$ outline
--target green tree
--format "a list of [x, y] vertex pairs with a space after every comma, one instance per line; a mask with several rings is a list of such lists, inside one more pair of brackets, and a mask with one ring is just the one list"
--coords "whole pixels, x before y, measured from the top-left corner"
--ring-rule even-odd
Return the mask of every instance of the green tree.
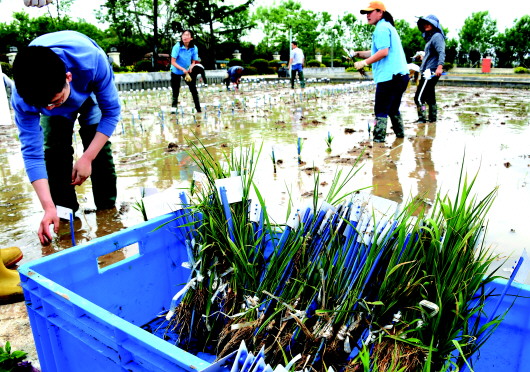
[[175, 24], [174, 19], [180, 18], [176, 7], [172, 5], [172, 0], [139, 0], [135, 1], [113, 0], [107, 0], [96, 17], [100, 20], [110, 24], [110, 28], [118, 39], [118, 44], [122, 47], [140, 39], [142, 45], [147, 46], [147, 51], [153, 51], [156, 55], [160, 50], [168, 52], [172, 46], [172, 43], [175, 32]]
[[[219, 35], [228, 35], [234, 32], [243, 32], [249, 29], [253, 26], [249, 19], [243, 16], [238, 17], [239, 14], [247, 10], [254, 0], [249, 0], [237, 6], [229, 5], [225, 5], [223, 0], [178, 0], [176, 3], [176, 8], [179, 12], [179, 20], [175, 25], [178, 32], [184, 29], [190, 29], [194, 31], [208, 52], [203, 59], [203, 63], [208, 67], [213, 67], [216, 59], [216, 47], [218, 43]], [[248, 19], [248, 25], [243, 23]], [[235, 29], [230, 28], [235, 26]]]
[[459, 34], [461, 50], [464, 54], [463, 57], [466, 58], [471, 65], [474, 65], [481, 60], [479, 59], [487, 55], [493, 54], [495, 47], [494, 41], [498, 31], [496, 21], [491, 18], [488, 11], [481, 11], [474, 13], [464, 21], [464, 24]]
[[51, 18], [59, 22], [66, 19], [69, 19], [68, 13], [71, 9], [71, 5], [76, 1], [74, 0], [54, 0], [51, 4], [47, 6], [48, 13]]
[[417, 51], [423, 51], [425, 48], [425, 41], [421, 33], [415, 24], [412, 28], [409, 23], [403, 20], [396, 20], [395, 23], [396, 29], [400, 37], [403, 48], [408, 62], [410, 62], [410, 58], [415, 55]]
[[249, 9], [245, 9], [245, 10], [231, 14], [223, 19], [223, 24], [224, 28], [218, 31], [219, 37], [219, 42], [225, 42], [237, 44], [241, 43], [241, 38], [247, 35], [250, 29], [256, 27], [256, 24], [252, 21]]
[[528, 55], [530, 48], [530, 15], [523, 15], [520, 19], [516, 20], [514, 26], [506, 30], [503, 36], [499, 40], [500, 50], [506, 54], [506, 65], [530, 67], [530, 59]]
[[454, 64], [456, 60], [458, 53], [459, 44], [457, 39], [453, 38], [451, 39], [447, 39], [446, 42], [445, 49], [446, 55], [445, 62], [448, 63]]
[[267, 54], [269, 59], [272, 53], [278, 51], [282, 54], [282, 59], [288, 59], [290, 54], [289, 33], [292, 35], [292, 40], [296, 40], [306, 55], [310, 55], [315, 54], [318, 41], [324, 38], [329, 39], [329, 34], [330, 28], [326, 26], [331, 21], [331, 17], [328, 12], [318, 13], [302, 9], [301, 3], [291, 0], [281, 2], [278, 6], [264, 7], [258, 7], [254, 13], [253, 18], [258, 24], [258, 29], [263, 32], [264, 37], [258, 45], [257, 51], [262, 53]]
[[[169, 52], [175, 42], [180, 40], [179, 35], [184, 29], [191, 29], [195, 34], [197, 43], [204, 46], [208, 52], [203, 54], [200, 49], [200, 54], [206, 67], [212, 67], [215, 59], [215, 48], [219, 34], [228, 35], [234, 32], [242, 34], [243, 30], [252, 27], [251, 23], [244, 24], [246, 19], [243, 12], [247, 10], [253, 0], [248, 0], [243, 4], [237, 6], [225, 5], [223, 0], [138, 0], [133, 2], [121, 0], [107, 0], [104, 5], [104, 9], [99, 15], [100, 19], [109, 23], [111, 27], [122, 43], [127, 42], [137, 34], [149, 46], [149, 50], [164, 50]], [[160, 39], [156, 36], [160, 34]], [[231, 27], [235, 27], [235, 31]]]
[[64, 30], [71, 30], [78, 31], [90, 37], [103, 47], [107, 46], [105, 33], [93, 25], [88, 23], [83, 20], [75, 21], [66, 16], [59, 22], [55, 19], [47, 15], [45, 15], [35, 18], [30, 18], [26, 12], [17, 12], [13, 14], [13, 21], [10, 23], [0, 23], [0, 43], [3, 47], [5, 53], [10, 46], [15, 46], [19, 49], [29, 44], [33, 39], [46, 33]]

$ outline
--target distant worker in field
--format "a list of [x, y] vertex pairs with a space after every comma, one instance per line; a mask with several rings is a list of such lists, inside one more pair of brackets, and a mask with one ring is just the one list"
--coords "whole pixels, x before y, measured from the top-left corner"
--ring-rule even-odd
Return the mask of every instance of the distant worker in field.
[[224, 81], [228, 91], [229, 89], [230, 91], [230, 83], [232, 83], [234, 90], [238, 90], [242, 75], [243, 75], [244, 68], [241, 66], [232, 66], [227, 69], [227, 75], [225, 79], [222, 81]]
[[191, 73], [196, 63], [200, 60], [198, 54], [198, 49], [194, 41], [194, 33], [190, 30], [184, 30], [181, 34], [181, 40], [174, 45], [171, 54], [171, 77], [172, 99], [172, 107], [178, 107], [178, 102], [182, 77], [190, 90], [197, 114], [201, 112], [201, 108], [196, 84], [196, 80], [192, 78]]
[[204, 67], [200, 62], [201, 61], [195, 61], [195, 63], [192, 68], [191, 71], [190, 75], [197, 83], [197, 80], [203, 84], [207, 84], [207, 79]]
[[[418, 84], [414, 100], [417, 107], [418, 117], [417, 123], [433, 122], [437, 122], [437, 106], [435, 92], [435, 87], [439, 79], [443, 72], [443, 68], [445, 61], [445, 36], [441, 26], [437, 17], [433, 15], [419, 18], [417, 25], [423, 36], [426, 41], [426, 44], [420, 70], [421, 78]], [[428, 120], [427, 116], [425, 104], [429, 107]]]
[[290, 77], [291, 84], [291, 88], [294, 89], [296, 75], [298, 72], [299, 81], [301, 88], [305, 88], [305, 81], [304, 76], [303, 69], [305, 62], [305, 57], [303, 52], [298, 46], [297, 42], [293, 41], [291, 44], [292, 49], [288, 67], [291, 69], [291, 79]]
[[[11, 101], [15, 114], [15, 122], [18, 128], [26, 171], [45, 213], [37, 233], [43, 245], [51, 241], [50, 225], [54, 225], [54, 231], [58, 233], [59, 223], [56, 206], [70, 208], [75, 213], [79, 207], [74, 187], [84, 183], [90, 176], [95, 204], [98, 211], [115, 207], [117, 192], [117, 179], [111, 146], [109, 140], [120, 118], [121, 109], [117, 90], [114, 81], [114, 75], [106, 54], [91, 38], [74, 31], [62, 31], [39, 36], [17, 54], [13, 64], [14, 87]], [[80, 125], [79, 131], [84, 151], [73, 165], [72, 134], [76, 120]], [[43, 68], [35, 68], [36, 64]]]

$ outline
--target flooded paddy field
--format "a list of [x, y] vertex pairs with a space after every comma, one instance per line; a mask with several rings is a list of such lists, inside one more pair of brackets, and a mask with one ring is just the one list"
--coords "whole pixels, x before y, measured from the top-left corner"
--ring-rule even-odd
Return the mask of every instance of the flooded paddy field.
[[[171, 92], [166, 90], [119, 92], [123, 103], [122, 119], [111, 139], [118, 176], [118, 200], [116, 210], [94, 212], [90, 180], [77, 189], [82, 211], [74, 224], [76, 244], [80, 244], [142, 222], [142, 214], [133, 207], [141, 198], [143, 189], [188, 189], [194, 171], [198, 170], [188, 152], [187, 140], [200, 141], [217, 157], [253, 144], [261, 153], [255, 179], [276, 222], [283, 223], [290, 196], [296, 205], [305, 205], [311, 197], [315, 181], [315, 172], [319, 172], [319, 191], [325, 195], [337, 169], [350, 170], [360, 155], [360, 170], [343, 192], [369, 187], [368, 192], [400, 203], [421, 197], [428, 207], [438, 192], [455, 197], [462, 163], [470, 179], [478, 174], [474, 191], [480, 199], [498, 185], [498, 195], [489, 214], [486, 242], [499, 256], [499, 262], [508, 259], [501, 274], [506, 272], [530, 241], [530, 230], [526, 226], [530, 216], [530, 146], [530, 102], [524, 89], [438, 87], [439, 119], [437, 123], [416, 124], [416, 111], [413, 100], [415, 86], [410, 87], [403, 98], [402, 109], [406, 139], [396, 139], [389, 126], [386, 144], [371, 144], [369, 132], [373, 119], [374, 86], [368, 82], [334, 85], [321, 81], [310, 82], [305, 90], [292, 90], [285, 84], [255, 80], [244, 83], [239, 92], [227, 91], [224, 86], [204, 86], [199, 91], [203, 112], [196, 115], [187, 87], [181, 87], [181, 105], [176, 113], [169, 108]], [[49, 246], [41, 246], [36, 233], [43, 212], [24, 171], [15, 123], [0, 128], [1, 148], [0, 195], [0, 247], [18, 245], [24, 252], [23, 263], [72, 247], [69, 224], [62, 224], [59, 234]], [[74, 133], [77, 157], [82, 153], [80, 137]], [[301, 141], [300, 165], [297, 150], [298, 137]], [[273, 150], [276, 162], [276, 174], [271, 158]], [[325, 141], [332, 138], [329, 148]]]

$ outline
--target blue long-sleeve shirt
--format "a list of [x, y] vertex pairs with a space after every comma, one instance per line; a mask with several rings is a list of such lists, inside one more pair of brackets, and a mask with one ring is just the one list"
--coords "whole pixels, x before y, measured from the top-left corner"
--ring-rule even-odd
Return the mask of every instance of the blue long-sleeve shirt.
[[[23, 157], [27, 174], [31, 182], [48, 177], [44, 160], [44, 142], [43, 131], [40, 125], [40, 115], [73, 117], [85, 101], [91, 96], [96, 100], [102, 115], [97, 130], [107, 136], [111, 136], [119, 120], [121, 110], [119, 102], [118, 92], [114, 83], [114, 75], [105, 53], [93, 40], [82, 34], [74, 31], [61, 31], [40, 36], [31, 42], [29, 46], [42, 46], [49, 47], [59, 56], [66, 66], [66, 71], [72, 73], [72, 80], [70, 84], [70, 94], [67, 100], [61, 105], [50, 110], [43, 107], [28, 105], [18, 94], [15, 87], [12, 97], [12, 103], [15, 114], [15, 122], [18, 127]], [[35, 68], [40, 68], [37, 60]], [[46, 73], [44, 68], [41, 73]]]

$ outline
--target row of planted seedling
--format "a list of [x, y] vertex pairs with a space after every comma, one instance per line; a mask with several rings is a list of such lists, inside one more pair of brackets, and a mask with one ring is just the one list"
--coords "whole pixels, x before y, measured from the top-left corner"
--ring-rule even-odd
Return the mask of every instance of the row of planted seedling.
[[[293, 102], [305, 102], [331, 96], [338, 96], [368, 90], [373, 86], [370, 82], [362, 82], [318, 87], [311, 87], [299, 92], [289, 91], [272, 94], [262, 91], [253, 95], [234, 96], [230, 94], [223, 95], [215, 94], [201, 96], [203, 112], [199, 116], [193, 107], [187, 104], [187, 100], [192, 101], [185, 91], [181, 98], [182, 103], [177, 109], [160, 103], [170, 102], [171, 91], [163, 88], [125, 92], [121, 92], [120, 96], [125, 108], [133, 102], [135, 108], [124, 112], [122, 117], [129, 118], [133, 129], [137, 127], [140, 131], [144, 131], [142, 123], [143, 118], [149, 118], [163, 126], [172, 123], [197, 123], [197, 119], [202, 117], [206, 119], [210, 117], [233, 116], [252, 113], [262, 113], [266, 110], [273, 110]], [[125, 125], [122, 120], [121, 126], [122, 134], [126, 131]]]
[[192, 270], [188, 283], [174, 298], [158, 330], [180, 347], [193, 353], [206, 352], [222, 357], [238, 349], [242, 340], [254, 354], [265, 352], [267, 361], [271, 366], [290, 363], [293, 370], [323, 370], [420, 371], [442, 371], [464, 366], [500, 321], [501, 317], [492, 317], [488, 326], [471, 321], [483, 308], [490, 295], [482, 292], [483, 285], [493, 279], [493, 274], [485, 275], [494, 258], [481, 243], [487, 213], [496, 193], [495, 189], [481, 200], [471, 195], [474, 182], [461, 173], [457, 194], [453, 199], [439, 195], [428, 215], [415, 201], [402, 206], [358, 193], [351, 185], [359, 168], [354, 166], [349, 172], [338, 171], [326, 196], [319, 199], [319, 176], [315, 176], [314, 197], [306, 207], [286, 211], [287, 222], [278, 224], [269, 215], [264, 197], [254, 185], [253, 178], [259, 154], [253, 147], [226, 154], [221, 163], [201, 145], [197, 146], [190, 142], [191, 153], [201, 171], [192, 184], [189, 196], [181, 195], [183, 209], [179, 210], [181, 226], [186, 232], [188, 262], [184, 264]]

